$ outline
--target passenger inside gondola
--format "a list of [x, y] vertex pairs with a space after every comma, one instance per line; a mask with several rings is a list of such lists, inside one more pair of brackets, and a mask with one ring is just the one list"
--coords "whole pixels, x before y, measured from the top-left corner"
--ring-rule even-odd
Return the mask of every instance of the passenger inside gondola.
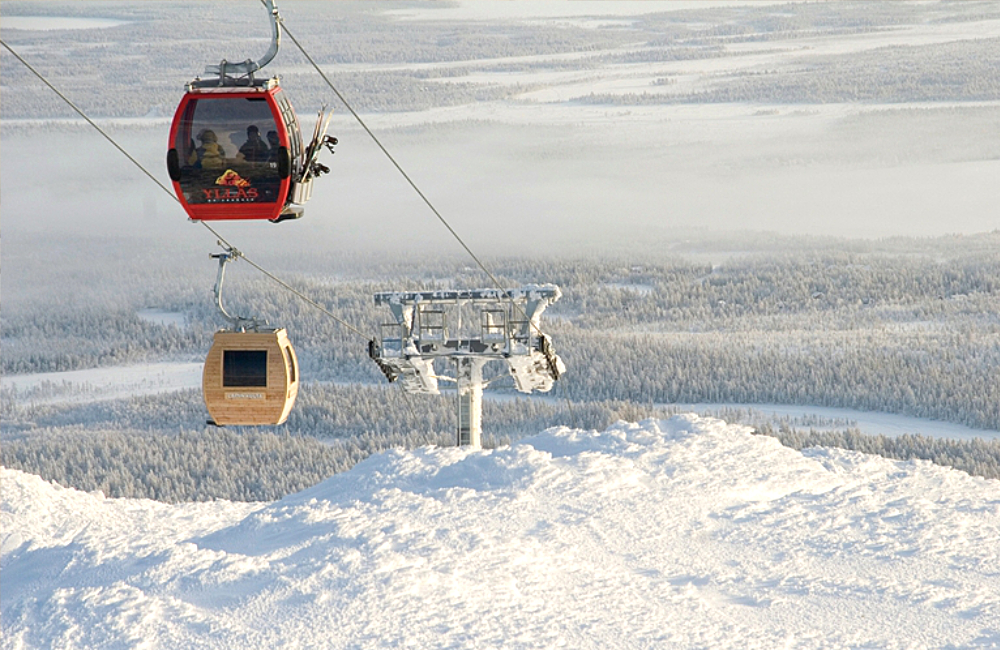
[[243, 160], [253, 163], [267, 162], [268, 158], [269, 148], [260, 136], [259, 130], [256, 125], [250, 125], [246, 130], [247, 136], [247, 140], [239, 149], [239, 153]]
[[221, 169], [225, 166], [225, 153], [223, 148], [218, 144], [216, 134], [211, 130], [206, 129], [198, 136], [203, 145], [199, 147], [191, 154], [188, 162], [197, 168], [214, 170]]
[[280, 140], [277, 132], [271, 129], [267, 134], [267, 140], [269, 145], [268, 160], [269, 162], [273, 162], [277, 161], [280, 144]]

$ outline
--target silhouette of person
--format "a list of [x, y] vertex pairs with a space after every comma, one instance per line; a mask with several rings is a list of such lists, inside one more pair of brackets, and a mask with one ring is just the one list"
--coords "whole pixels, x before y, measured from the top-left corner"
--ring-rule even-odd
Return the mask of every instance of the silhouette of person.
[[273, 162], [277, 160], [280, 143], [279, 137], [276, 131], [272, 130], [267, 132], [267, 140], [270, 147], [268, 158], [268, 161]]
[[198, 137], [203, 144], [191, 153], [188, 163], [203, 169], [222, 169], [225, 165], [225, 154], [223, 148], [218, 144], [216, 134], [211, 130], [205, 129]]
[[247, 141], [240, 147], [239, 152], [246, 161], [251, 162], [266, 162], [268, 159], [269, 149], [267, 145], [260, 136], [258, 127], [254, 125], [250, 125], [247, 129]]

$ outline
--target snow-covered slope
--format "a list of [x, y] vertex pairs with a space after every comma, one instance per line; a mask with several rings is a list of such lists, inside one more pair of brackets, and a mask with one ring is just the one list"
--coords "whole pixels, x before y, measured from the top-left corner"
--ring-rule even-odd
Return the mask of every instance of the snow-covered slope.
[[4, 648], [542, 648], [1000, 648], [1000, 484], [925, 463], [904, 463], [828, 449], [800, 453], [721, 421], [685, 417], [617, 426], [601, 433], [556, 428], [507, 448], [487, 452], [452, 448], [383, 453], [304, 492], [271, 504], [202, 503], [171, 506], [148, 501], [114, 500], [50, 485], [33, 476], [3, 469], [2, 625]]

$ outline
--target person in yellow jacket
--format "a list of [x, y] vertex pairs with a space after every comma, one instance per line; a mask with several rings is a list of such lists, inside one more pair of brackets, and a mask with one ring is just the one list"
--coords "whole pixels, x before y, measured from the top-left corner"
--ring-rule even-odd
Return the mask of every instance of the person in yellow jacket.
[[205, 169], [215, 170], [225, 168], [225, 153], [222, 147], [218, 144], [216, 134], [211, 130], [205, 130], [198, 136], [203, 145], [194, 150], [188, 160], [189, 164]]

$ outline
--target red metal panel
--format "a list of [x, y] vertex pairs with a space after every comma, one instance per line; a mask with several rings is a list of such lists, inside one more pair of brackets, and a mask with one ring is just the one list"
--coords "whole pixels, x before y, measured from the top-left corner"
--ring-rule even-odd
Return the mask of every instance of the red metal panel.
[[[287, 129], [275, 98], [280, 89], [275, 85], [267, 88], [226, 87], [212, 88], [192, 88], [182, 99], [175, 114], [170, 131], [170, 145], [174, 168], [170, 171], [175, 193], [191, 220], [275, 220], [286, 206], [291, 182], [290, 177], [280, 178], [275, 157], [280, 147], [289, 148]], [[251, 141], [254, 137], [259, 141], [256, 153]]]

